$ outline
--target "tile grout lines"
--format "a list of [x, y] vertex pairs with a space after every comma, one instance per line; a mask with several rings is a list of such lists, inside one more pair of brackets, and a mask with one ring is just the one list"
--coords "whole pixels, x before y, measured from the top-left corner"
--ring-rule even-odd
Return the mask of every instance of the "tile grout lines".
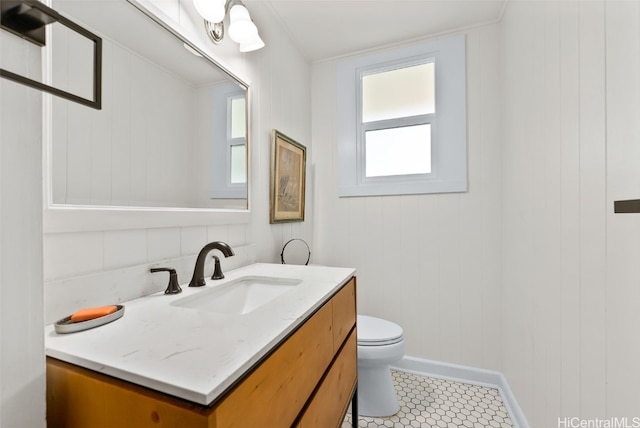
[[[462, 383], [444, 379], [428, 377], [396, 370], [392, 370], [393, 377], [401, 407], [400, 411], [391, 417], [383, 418], [360, 417], [358, 427], [367, 428], [432, 428], [513, 428], [512, 422], [498, 390], [494, 388]], [[351, 414], [348, 413], [341, 428], [351, 427]]]

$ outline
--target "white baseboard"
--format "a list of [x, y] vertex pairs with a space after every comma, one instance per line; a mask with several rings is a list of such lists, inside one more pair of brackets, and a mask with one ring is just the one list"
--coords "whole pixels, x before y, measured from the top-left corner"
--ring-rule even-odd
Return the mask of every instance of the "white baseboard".
[[499, 372], [454, 364], [405, 356], [391, 367], [402, 371], [466, 383], [489, 387], [498, 389], [515, 428], [531, 428], [503, 374]]

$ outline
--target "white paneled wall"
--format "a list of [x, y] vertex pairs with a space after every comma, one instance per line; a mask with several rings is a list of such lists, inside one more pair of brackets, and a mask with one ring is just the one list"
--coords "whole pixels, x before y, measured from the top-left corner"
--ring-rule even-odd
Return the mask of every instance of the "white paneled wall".
[[640, 390], [640, 332], [640, 321], [637, 315], [640, 302], [640, 214], [630, 215], [612, 214], [610, 201], [615, 200], [640, 198], [640, 112], [640, 3], [611, 2], [606, 4], [607, 28], [606, 39], [607, 151], [607, 209], [606, 298], [606, 379], [607, 413], [613, 415], [640, 414], [640, 400], [637, 395]]
[[338, 198], [336, 180], [336, 63], [332, 61], [315, 64], [312, 73], [314, 165], [318, 178], [315, 184], [314, 253], [311, 260], [315, 263], [354, 267], [358, 269], [358, 309], [360, 313], [382, 317], [398, 323], [405, 329], [406, 355], [493, 369], [500, 369], [501, 302], [500, 285], [501, 233], [501, 108], [501, 66], [499, 26], [493, 25], [467, 32], [467, 89], [469, 192], [457, 194], [423, 195], [353, 198]]
[[613, 200], [640, 198], [640, 80], [640, 3], [621, 1], [581, 1], [557, 2], [513, 1], [508, 7], [502, 23], [505, 62], [503, 179], [503, 313], [504, 337], [503, 370], [533, 427], [558, 426], [558, 418], [575, 417], [587, 418], [639, 417], [640, 363], [640, 320], [636, 315], [640, 299], [640, 215], [613, 214]]
[[[45, 388], [43, 310], [42, 235], [41, 140], [42, 136], [41, 107], [42, 97], [39, 92], [2, 78], [0, 82], [0, 367], [0, 426], [14, 428], [36, 428], [45, 426]], [[2, 30], [0, 34], [0, 52], [13, 60], [11, 70], [32, 77], [40, 75], [40, 56], [38, 48]]]
[[[209, 241], [223, 240], [239, 251], [239, 256], [222, 260], [224, 269], [253, 261], [275, 262], [284, 243], [293, 236], [311, 240], [313, 180], [310, 173], [307, 194], [307, 221], [300, 223], [269, 225], [269, 201], [270, 141], [271, 129], [276, 128], [307, 146], [310, 154], [310, 67], [277, 24], [268, 7], [257, 1], [248, 6], [267, 46], [259, 51], [243, 54], [239, 53], [236, 44], [227, 39], [216, 47], [207, 39], [190, 0], [154, 2], [167, 15], [202, 41], [237, 74], [250, 81], [250, 200], [251, 218], [248, 224], [213, 224], [190, 227], [172, 227], [125, 230], [97, 230], [74, 233], [44, 233], [45, 321], [51, 323], [80, 307], [124, 301], [164, 289], [167, 275], [156, 276], [148, 273], [149, 267], [168, 264], [177, 268], [182, 284], [190, 279], [197, 252]], [[153, 146], [131, 147], [139, 156], [153, 155]], [[118, 79], [114, 78], [114, 87], [104, 89], [106, 97], [123, 90], [117, 88]], [[112, 119], [130, 120], [127, 115], [111, 111]], [[112, 144], [122, 140], [113, 134]], [[82, 118], [91, 113], [81, 113]], [[148, 124], [152, 131], [155, 125]]]

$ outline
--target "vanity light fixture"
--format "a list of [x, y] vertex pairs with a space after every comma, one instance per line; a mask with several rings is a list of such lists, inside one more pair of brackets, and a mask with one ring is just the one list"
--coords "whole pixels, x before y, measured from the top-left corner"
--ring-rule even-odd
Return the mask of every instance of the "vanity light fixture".
[[251, 18], [247, 9], [240, 0], [193, 0], [195, 8], [205, 21], [205, 29], [210, 39], [216, 44], [220, 43], [223, 39], [225, 30], [224, 23], [225, 15], [229, 16], [228, 33], [230, 38], [235, 42], [239, 44], [239, 51], [246, 52], [257, 50], [265, 46], [264, 42], [259, 36], [257, 27]]
[[197, 11], [204, 19], [213, 23], [217, 23], [222, 22], [224, 18], [226, 13], [225, 6], [225, 0], [193, 0], [194, 5]]

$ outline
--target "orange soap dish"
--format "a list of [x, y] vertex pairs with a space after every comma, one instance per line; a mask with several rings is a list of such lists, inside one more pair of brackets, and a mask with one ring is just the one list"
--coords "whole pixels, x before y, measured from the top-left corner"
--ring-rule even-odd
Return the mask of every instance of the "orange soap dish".
[[70, 315], [58, 321], [54, 324], [54, 328], [57, 333], [72, 333], [90, 329], [112, 322], [120, 318], [124, 315], [124, 305], [114, 305], [116, 308], [115, 312], [95, 318], [82, 321], [73, 322]]

